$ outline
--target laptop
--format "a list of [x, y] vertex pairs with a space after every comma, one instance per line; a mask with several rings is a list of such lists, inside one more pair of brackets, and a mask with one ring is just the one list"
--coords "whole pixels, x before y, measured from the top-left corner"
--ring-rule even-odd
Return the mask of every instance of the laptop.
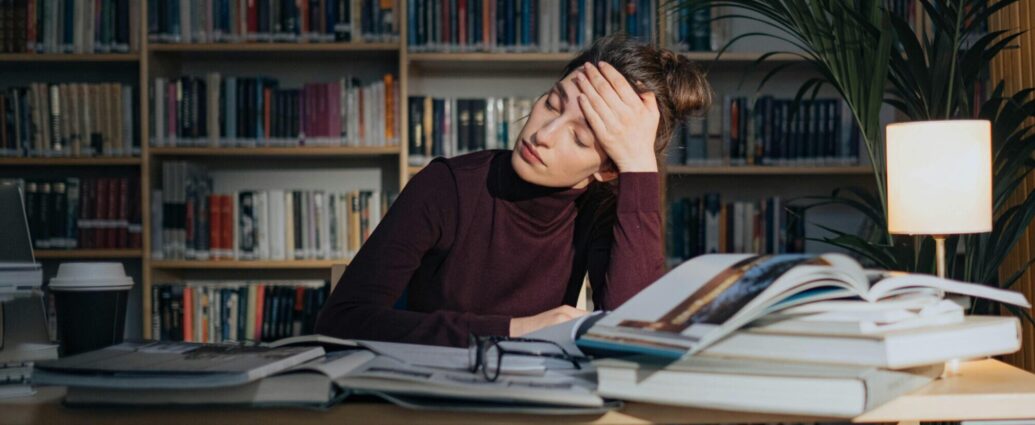
[[0, 185], [0, 301], [10, 300], [15, 297], [28, 296], [41, 287], [43, 279], [41, 265], [35, 262], [21, 188], [15, 184], [4, 183]]

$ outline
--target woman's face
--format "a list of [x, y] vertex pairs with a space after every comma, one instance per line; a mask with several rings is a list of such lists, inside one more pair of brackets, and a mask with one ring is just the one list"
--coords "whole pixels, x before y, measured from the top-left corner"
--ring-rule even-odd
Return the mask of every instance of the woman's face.
[[529, 117], [516, 140], [512, 159], [513, 167], [521, 178], [528, 182], [542, 186], [583, 188], [593, 180], [607, 181], [617, 177], [602, 147], [598, 145], [596, 139], [579, 106], [577, 97], [581, 92], [571, 79], [582, 73], [581, 69], [573, 72], [558, 82], [534, 103]]

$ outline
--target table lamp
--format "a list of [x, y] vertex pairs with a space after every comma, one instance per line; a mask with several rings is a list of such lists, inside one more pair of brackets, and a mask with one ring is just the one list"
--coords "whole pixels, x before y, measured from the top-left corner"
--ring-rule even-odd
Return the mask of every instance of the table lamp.
[[[992, 231], [991, 126], [988, 120], [948, 120], [944, 121], [923, 121], [891, 124], [886, 127], [886, 144], [888, 231], [893, 234], [931, 235], [936, 243], [936, 270], [939, 277], [946, 278], [945, 239], [948, 234], [978, 233]], [[958, 375], [960, 359], [953, 359], [946, 366], [946, 376]]]
[[944, 238], [950, 234], [959, 234], [989, 232], [992, 228], [991, 124], [986, 120], [949, 120], [945, 121], [923, 121], [891, 124], [886, 127], [886, 147], [888, 214], [888, 231], [893, 234], [931, 235], [936, 240], [936, 260], [938, 277], [946, 277]]

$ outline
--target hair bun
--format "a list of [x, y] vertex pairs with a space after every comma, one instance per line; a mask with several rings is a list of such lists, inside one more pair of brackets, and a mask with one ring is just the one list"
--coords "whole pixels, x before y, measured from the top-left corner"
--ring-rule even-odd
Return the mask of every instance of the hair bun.
[[685, 119], [692, 115], [705, 113], [711, 102], [712, 96], [706, 76], [699, 68], [684, 55], [678, 54], [667, 49], [658, 49], [658, 61], [665, 74], [670, 91], [669, 99], [672, 103], [672, 108], [675, 113], [675, 118], [679, 120]]

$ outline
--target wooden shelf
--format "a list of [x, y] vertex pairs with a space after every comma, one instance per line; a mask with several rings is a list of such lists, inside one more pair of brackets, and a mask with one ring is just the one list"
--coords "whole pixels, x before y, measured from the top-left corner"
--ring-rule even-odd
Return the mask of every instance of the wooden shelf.
[[137, 166], [141, 164], [141, 158], [137, 157], [0, 157], [0, 165], [17, 166], [121, 166]]
[[379, 43], [350, 42], [346, 43], [308, 43], [298, 42], [294, 43], [286, 42], [250, 42], [248, 43], [153, 43], [148, 46], [149, 51], [156, 53], [165, 53], [169, 52], [188, 53], [213, 52], [217, 53], [226, 52], [356, 52], [397, 51], [401, 48], [401, 44], [397, 42]]
[[767, 176], [778, 175], [867, 175], [873, 173], [872, 167], [868, 166], [668, 166], [667, 175], [763, 175]]
[[[754, 62], [764, 55], [764, 53], [754, 52], [725, 52], [718, 59], [718, 63], [733, 63]], [[805, 62], [806, 59], [797, 55], [784, 53], [769, 56], [764, 62]], [[717, 52], [683, 52], [682, 55], [687, 57], [692, 60], [702, 62], [715, 61]]]
[[138, 249], [71, 249], [67, 250], [55, 249], [43, 249], [34, 251], [34, 254], [37, 259], [109, 259], [132, 258], [142, 258], [142, 250]]
[[318, 147], [300, 146], [298, 147], [273, 147], [239, 148], [181, 147], [153, 147], [149, 149], [150, 155], [165, 156], [238, 156], [242, 157], [255, 156], [286, 157], [316, 157], [339, 156], [362, 156], [395, 155], [399, 154], [400, 150], [399, 146], [377, 147]]
[[252, 269], [256, 270], [267, 269], [329, 269], [336, 265], [343, 265], [348, 263], [349, 259], [336, 259], [332, 260], [216, 260], [210, 261], [188, 260], [156, 260], [151, 262], [151, 268], [156, 269]]
[[113, 53], [109, 54], [99, 53], [85, 53], [81, 54], [71, 53], [5, 53], [0, 55], [0, 63], [9, 62], [136, 62], [140, 60], [140, 53]]

